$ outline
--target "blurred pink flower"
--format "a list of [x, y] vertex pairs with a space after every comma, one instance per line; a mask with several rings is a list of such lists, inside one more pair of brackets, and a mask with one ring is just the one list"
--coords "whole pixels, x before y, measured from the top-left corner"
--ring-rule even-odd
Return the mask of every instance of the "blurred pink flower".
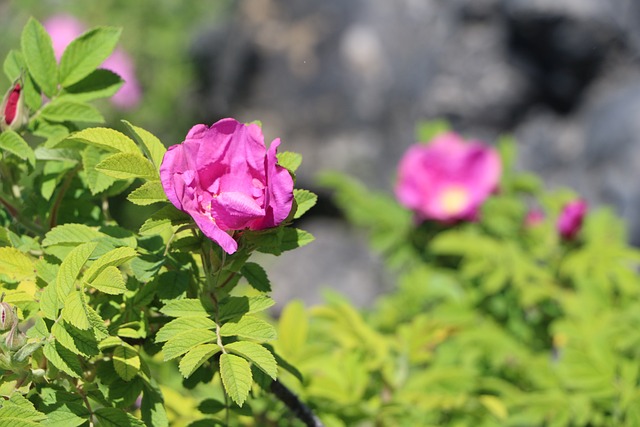
[[[103, 62], [102, 67], [112, 71], [119, 75], [125, 82], [118, 91], [111, 99], [112, 103], [121, 108], [128, 109], [136, 107], [139, 103], [141, 99], [141, 89], [138, 81], [136, 77], [134, 62], [126, 52], [120, 48], [116, 48], [110, 57]], [[43, 24], [52, 39], [54, 51], [57, 60], [59, 61], [65, 49], [72, 41], [83, 33], [86, 29], [84, 24], [76, 18], [70, 15], [60, 14], [48, 18]]]
[[529, 211], [526, 216], [524, 221], [525, 227], [533, 227], [538, 225], [544, 221], [545, 215], [543, 211], [539, 209], [535, 208]]
[[217, 122], [210, 127], [200, 124], [191, 129], [183, 143], [170, 147], [164, 156], [160, 169], [161, 182], [169, 200], [179, 209], [190, 214], [204, 234], [222, 247], [225, 252], [232, 254], [237, 250], [237, 243], [227, 231], [248, 229], [257, 230], [278, 226], [288, 216], [293, 204], [293, 180], [288, 170], [278, 165], [276, 155], [280, 140], [276, 138], [267, 150], [261, 128], [255, 124], [243, 125], [230, 117]]
[[432, 219], [445, 222], [457, 220], [474, 220], [477, 216], [479, 207], [490, 194], [497, 188], [501, 173], [501, 165], [499, 155], [494, 148], [477, 141], [466, 141], [455, 133], [446, 133], [436, 137], [430, 144], [416, 144], [411, 146], [400, 161], [398, 181], [395, 188], [396, 195], [400, 203], [413, 210], [420, 220]]
[[564, 205], [561, 212], [556, 225], [558, 232], [563, 239], [570, 240], [574, 239], [581, 230], [584, 217], [587, 213], [588, 207], [587, 203], [582, 199], [577, 199]]

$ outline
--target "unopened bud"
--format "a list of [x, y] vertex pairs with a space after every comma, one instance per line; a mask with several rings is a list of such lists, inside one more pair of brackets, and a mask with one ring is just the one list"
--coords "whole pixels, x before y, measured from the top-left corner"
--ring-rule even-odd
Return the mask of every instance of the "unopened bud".
[[26, 342], [26, 336], [22, 332], [18, 331], [17, 327], [13, 327], [7, 335], [5, 339], [5, 344], [9, 350], [17, 350], [23, 346]]
[[24, 99], [23, 87], [19, 81], [17, 81], [4, 96], [0, 109], [0, 129], [4, 130], [17, 130], [26, 124], [28, 120], [28, 111], [25, 104]]
[[34, 369], [32, 369], [31, 372], [32, 376], [37, 379], [44, 378], [45, 374], [46, 373], [44, 369], [38, 368]]
[[16, 319], [16, 315], [14, 309], [10, 304], [5, 302], [0, 302], [0, 331], [4, 331], [12, 327]]

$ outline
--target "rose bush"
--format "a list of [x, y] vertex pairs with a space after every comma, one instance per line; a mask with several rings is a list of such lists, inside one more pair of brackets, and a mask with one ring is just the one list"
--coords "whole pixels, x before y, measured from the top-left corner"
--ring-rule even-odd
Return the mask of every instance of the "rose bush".
[[164, 157], [160, 170], [162, 185], [170, 201], [179, 209], [188, 213], [205, 235], [220, 245], [227, 253], [232, 254], [237, 250], [238, 244], [228, 232], [246, 229], [259, 230], [277, 226], [289, 215], [293, 201], [293, 180], [288, 170], [278, 165], [276, 154], [280, 141], [276, 138], [266, 150], [261, 129], [257, 124], [242, 124], [230, 117], [217, 122], [210, 127], [198, 124], [190, 130], [183, 143], [170, 147]]
[[430, 144], [416, 144], [409, 148], [399, 164], [398, 180], [395, 191], [400, 203], [414, 211], [419, 220], [453, 221], [458, 220], [472, 220], [477, 216], [479, 206], [497, 187], [501, 171], [501, 164], [496, 150], [477, 141], [465, 141], [459, 136], [450, 132], [437, 136]]

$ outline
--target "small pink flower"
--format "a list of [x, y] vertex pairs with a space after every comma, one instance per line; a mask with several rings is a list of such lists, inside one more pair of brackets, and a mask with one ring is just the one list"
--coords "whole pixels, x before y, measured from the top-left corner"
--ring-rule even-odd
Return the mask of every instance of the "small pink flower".
[[190, 130], [183, 143], [170, 147], [164, 156], [160, 169], [162, 185], [170, 201], [179, 209], [190, 214], [204, 234], [217, 243], [230, 255], [237, 250], [237, 243], [228, 232], [245, 229], [258, 230], [277, 226], [288, 216], [293, 204], [293, 181], [289, 172], [277, 164], [276, 151], [280, 143], [279, 139], [274, 140], [267, 151], [261, 128], [255, 124], [242, 124], [230, 118], [218, 121], [211, 126], [197, 125]]
[[413, 210], [420, 220], [431, 219], [444, 222], [459, 220], [474, 220], [477, 216], [479, 208], [486, 198], [497, 188], [501, 172], [501, 165], [499, 155], [495, 149], [476, 141], [465, 141], [455, 133], [448, 133], [437, 136], [430, 144], [416, 144], [410, 147], [400, 161], [398, 181], [395, 188], [396, 195], [400, 203]]
[[562, 238], [569, 240], [573, 240], [581, 230], [584, 217], [586, 215], [588, 208], [587, 202], [581, 199], [578, 199], [565, 204], [561, 212], [556, 225], [558, 232]]
[[545, 218], [544, 212], [539, 209], [531, 209], [527, 214], [524, 221], [524, 225], [528, 228], [537, 226], [543, 222]]
[[[116, 48], [110, 57], [103, 62], [102, 67], [111, 71], [117, 74], [124, 80], [124, 84], [120, 88], [116, 94], [110, 100], [117, 106], [124, 109], [128, 109], [136, 107], [139, 103], [141, 99], [141, 89], [136, 76], [134, 63], [130, 56], [122, 49]], [[52, 38], [54, 53], [59, 62], [65, 49], [71, 42], [85, 31], [85, 26], [81, 21], [70, 15], [61, 14], [52, 16], [43, 23], [45, 28]]]

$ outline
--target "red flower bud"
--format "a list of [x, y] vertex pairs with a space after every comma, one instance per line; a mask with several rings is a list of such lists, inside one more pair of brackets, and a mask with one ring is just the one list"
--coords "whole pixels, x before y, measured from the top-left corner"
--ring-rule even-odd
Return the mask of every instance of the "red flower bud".
[[20, 82], [16, 82], [10, 90], [6, 94], [2, 102], [0, 110], [0, 129], [5, 130], [9, 129], [14, 130], [18, 129], [26, 123], [28, 118], [26, 108], [24, 104], [23, 88]]

